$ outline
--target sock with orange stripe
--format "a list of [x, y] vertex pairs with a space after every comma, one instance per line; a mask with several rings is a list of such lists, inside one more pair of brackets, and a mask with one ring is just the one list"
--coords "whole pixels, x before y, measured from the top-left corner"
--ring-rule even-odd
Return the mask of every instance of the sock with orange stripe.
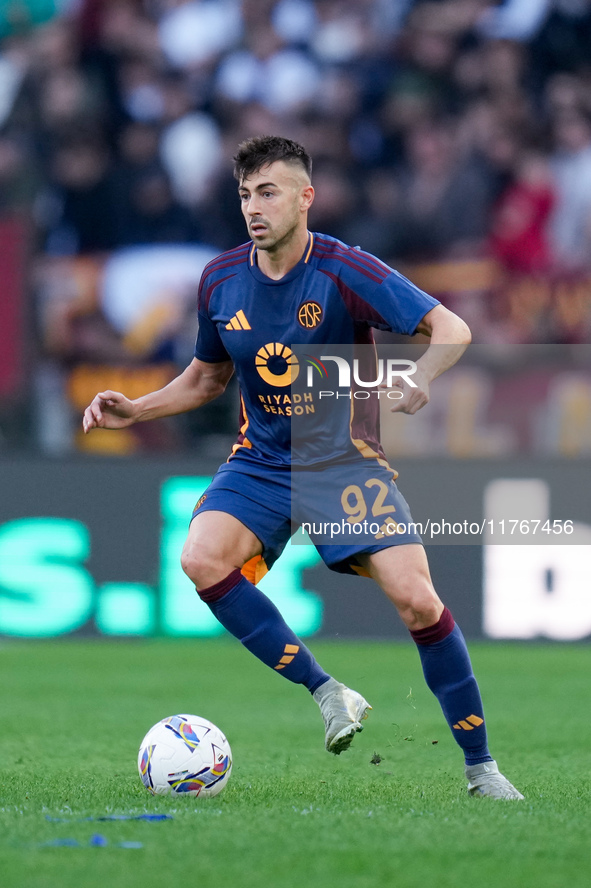
[[465, 640], [449, 610], [445, 608], [438, 624], [410, 633], [417, 645], [426, 682], [438, 700], [455, 740], [463, 750], [467, 766], [493, 760], [488, 749], [483, 707], [478, 685], [474, 676]]
[[276, 606], [236, 569], [225, 579], [205, 589], [198, 590], [199, 595], [226, 630], [239, 639], [244, 646], [260, 660], [294, 683], [302, 684], [312, 693], [331, 677], [321, 668], [311, 653], [287, 625]]

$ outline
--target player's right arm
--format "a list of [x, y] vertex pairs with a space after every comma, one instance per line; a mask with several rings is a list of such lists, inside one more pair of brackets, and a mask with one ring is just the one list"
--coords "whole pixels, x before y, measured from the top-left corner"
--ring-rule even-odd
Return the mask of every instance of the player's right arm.
[[108, 390], [98, 393], [84, 412], [83, 421], [83, 428], [85, 435], [95, 428], [112, 429], [122, 429], [139, 422], [170, 416], [190, 411], [199, 407], [218, 397], [225, 389], [233, 373], [233, 365], [231, 361], [207, 363], [195, 358], [182, 373], [163, 388], [134, 400], [129, 399], [121, 393]]

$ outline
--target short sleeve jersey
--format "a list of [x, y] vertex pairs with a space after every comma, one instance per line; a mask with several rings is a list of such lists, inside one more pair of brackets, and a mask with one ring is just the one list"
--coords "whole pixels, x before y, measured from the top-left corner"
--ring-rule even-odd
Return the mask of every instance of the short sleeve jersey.
[[[194, 356], [207, 364], [232, 360], [241, 389], [240, 432], [232, 453], [243, 453], [276, 465], [290, 465], [293, 461], [291, 441], [291, 421], [303, 411], [314, 412], [319, 393], [294, 391], [296, 375], [302, 383], [303, 367], [292, 347], [302, 345], [313, 355], [326, 354], [326, 344], [373, 344], [373, 328], [412, 335], [423, 317], [439, 303], [374, 256], [323, 234], [310, 233], [302, 259], [280, 280], [272, 280], [258, 269], [256, 245], [248, 243], [220, 255], [206, 266], [199, 287], [199, 327]], [[379, 402], [375, 399], [342, 402], [332, 417], [333, 428], [325, 428], [315, 446], [319, 454], [329, 449], [331, 458], [359, 454], [383, 457], [379, 440]]]

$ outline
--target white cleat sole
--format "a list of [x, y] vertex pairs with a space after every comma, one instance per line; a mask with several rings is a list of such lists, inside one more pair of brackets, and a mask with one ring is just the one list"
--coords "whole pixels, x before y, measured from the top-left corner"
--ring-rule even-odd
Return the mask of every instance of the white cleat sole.
[[328, 682], [320, 686], [313, 695], [320, 708], [325, 724], [325, 747], [328, 752], [337, 755], [348, 749], [354, 738], [355, 734], [364, 730], [361, 722], [365, 720], [372, 707], [363, 696], [330, 677]]
[[365, 699], [360, 698], [355, 708], [355, 720], [340, 731], [327, 743], [326, 749], [333, 754], [338, 755], [347, 750], [350, 746], [354, 738], [356, 733], [360, 733], [363, 729], [362, 721], [366, 720], [372, 707]]

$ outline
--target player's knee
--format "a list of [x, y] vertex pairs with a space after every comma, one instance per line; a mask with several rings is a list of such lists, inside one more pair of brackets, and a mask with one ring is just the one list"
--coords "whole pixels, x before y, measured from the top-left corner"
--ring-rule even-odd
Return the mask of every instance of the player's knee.
[[197, 582], [197, 577], [199, 576], [204, 565], [202, 559], [199, 554], [193, 551], [195, 550], [185, 547], [181, 554], [181, 566], [183, 571], [193, 582]]
[[229, 571], [225, 569], [216, 555], [205, 547], [185, 546], [181, 555], [181, 566], [183, 571], [195, 585], [198, 590], [206, 588], [222, 580]]
[[428, 578], [421, 576], [410, 576], [399, 583], [394, 598], [394, 602], [401, 617], [406, 626], [411, 630], [422, 628], [435, 624], [439, 618], [442, 607], [441, 602], [432, 584]]

